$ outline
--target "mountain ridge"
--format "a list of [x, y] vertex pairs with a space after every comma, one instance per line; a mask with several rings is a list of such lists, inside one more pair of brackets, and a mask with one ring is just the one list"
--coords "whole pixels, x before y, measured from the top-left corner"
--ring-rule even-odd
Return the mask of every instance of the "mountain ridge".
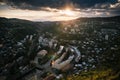
[[[83, 19], [111, 19], [116, 18], [120, 19], [120, 15], [116, 16], [106, 17], [80, 17], [76, 19], [71, 20], [67, 20], [70, 21], [71, 21]], [[64, 22], [62, 21], [35, 21], [23, 19], [16, 18], [12, 18], [0, 17], [0, 21], [2, 19], [3, 20], [7, 19], [8, 20], [14, 21], [17, 20], [22, 21], [35, 22]], [[67, 22], [67, 21], [63, 21], [66, 22]]]

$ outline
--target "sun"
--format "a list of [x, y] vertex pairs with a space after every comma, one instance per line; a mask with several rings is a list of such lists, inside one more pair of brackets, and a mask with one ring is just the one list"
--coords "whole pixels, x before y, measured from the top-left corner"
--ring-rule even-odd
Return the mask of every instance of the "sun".
[[74, 16], [74, 11], [73, 11], [68, 8], [67, 9], [61, 10], [60, 13], [67, 16]]
[[74, 15], [74, 12], [69, 9], [68, 9], [64, 10], [64, 12], [65, 14], [70, 16]]

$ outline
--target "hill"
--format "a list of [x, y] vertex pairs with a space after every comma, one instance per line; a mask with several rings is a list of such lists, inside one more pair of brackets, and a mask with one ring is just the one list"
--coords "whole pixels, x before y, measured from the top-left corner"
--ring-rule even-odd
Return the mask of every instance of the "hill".
[[[62, 72], [64, 79], [73, 80], [108, 80], [119, 80], [120, 72], [120, 52], [120, 22], [120, 18], [118, 15], [117, 17], [101, 18], [81, 18], [74, 20], [67, 21], [53, 22], [34, 22], [26, 20], [16, 19], [0, 18], [0, 79], [7, 80], [15, 80], [22, 75], [23, 76], [37, 65], [33, 62], [39, 51], [44, 50], [46, 50], [49, 54], [44, 57], [40, 57], [38, 64], [43, 65], [47, 62], [49, 62], [49, 60], [53, 55], [59, 51], [60, 46], [68, 47], [69, 46], [73, 46], [77, 48], [81, 53], [81, 58], [79, 62], [78, 63], [74, 63], [74, 68], [66, 72]], [[45, 72], [46, 68], [45, 70], [44, 67], [42, 73], [38, 75], [41, 80], [45, 77], [49, 76], [50, 72]], [[56, 44], [56, 47], [52, 46]], [[30, 79], [27, 76], [28, 80]], [[64, 49], [63, 52], [65, 51]]]

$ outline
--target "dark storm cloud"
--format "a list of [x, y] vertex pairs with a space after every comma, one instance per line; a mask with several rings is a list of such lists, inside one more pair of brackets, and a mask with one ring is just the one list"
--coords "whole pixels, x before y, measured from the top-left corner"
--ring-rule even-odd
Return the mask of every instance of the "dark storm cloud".
[[95, 6], [97, 4], [109, 4], [107, 3], [112, 4], [114, 4], [118, 2], [118, 0], [0, 0], [1, 1], [3, 1], [9, 5], [10, 5], [17, 8], [26, 9], [39, 9], [41, 7], [46, 7], [59, 8], [66, 5], [67, 4], [71, 3], [76, 6], [82, 8], [87, 8]]
[[58, 8], [66, 4], [68, 2], [65, 0], [4, 0], [5, 4], [6, 2], [7, 4], [12, 6], [16, 8], [27, 9], [34, 9], [32, 10], [36, 9], [40, 9], [42, 7], [47, 7]]
[[75, 3], [79, 5], [79, 7], [85, 8], [92, 7], [98, 4], [113, 4], [119, 1], [117, 0], [72, 0], [73, 3], [75, 4]]
[[0, 2], [4, 3], [11, 6], [15, 8], [22, 9], [37, 10], [45, 10], [44, 6], [45, 7], [57, 8], [61, 8], [67, 6], [65, 5], [71, 6], [71, 5], [75, 7], [79, 8], [83, 10], [87, 10], [86, 11], [90, 9], [90, 11], [91, 13], [93, 8], [93, 10], [98, 9], [100, 9], [95, 11], [101, 12], [105, 13], [104, 12], [117, 15], [120, 15], [120, 0], [0, 0]]

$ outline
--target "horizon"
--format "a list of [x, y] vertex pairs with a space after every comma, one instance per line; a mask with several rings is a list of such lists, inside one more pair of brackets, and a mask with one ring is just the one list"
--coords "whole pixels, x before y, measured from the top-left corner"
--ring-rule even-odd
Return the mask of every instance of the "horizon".
[[[23, 19], [33, 21], [43, 22], [46, 21], [65, 21], [77, 19], [83, 17], [89, 17], [87, 18], [96, 17], [106, 17], [119, 16], [120, 14], [120, 9], [119, 11], [120, 5], [120, 0], [112, 0], [106, 1], [108, 0], [97, 1], [93, 0], [93, 1], [84, 0], [86, 1], [80, 0], [82, 1], [75, 0], [77, 1], [71, 0], [66, 0], [55, 2], [57, 1], [50, 1], [48, 2], [47, 0], [45, 1], [38, 1], [38, 0], [34, 2], [33, 0], [29, 1], [23, 1], [15, 0], [17, 1], [11, 0], [1, 0], [0, 3], [0, 17], [13, 18]], [[44, 6], [43, 4], [44, 2]], [[49, 4], [50, 3], [52, 4]]]
[[17, 18], [13, 18], [1, 17], [0, 18], [10, 19], [14, 19], [23, 20], [34, 22], [62, 22], [66, 21], [64, 22], [71, 21], [72, 21], [80, 19], [91, 19], [94, 18], [95, 19], [104, 18], [102, 19], [107, 18], [111, 18], [120, 17], [120, 15], [115, 15], [117, 16], [109, 16], [105, 17], [107, 16], [101, 17], [79, 17], [75, 19], [67, 20], [62, 20], [58, 21], [60, 20], [56, 21], [34, 21], [25, 19]]

